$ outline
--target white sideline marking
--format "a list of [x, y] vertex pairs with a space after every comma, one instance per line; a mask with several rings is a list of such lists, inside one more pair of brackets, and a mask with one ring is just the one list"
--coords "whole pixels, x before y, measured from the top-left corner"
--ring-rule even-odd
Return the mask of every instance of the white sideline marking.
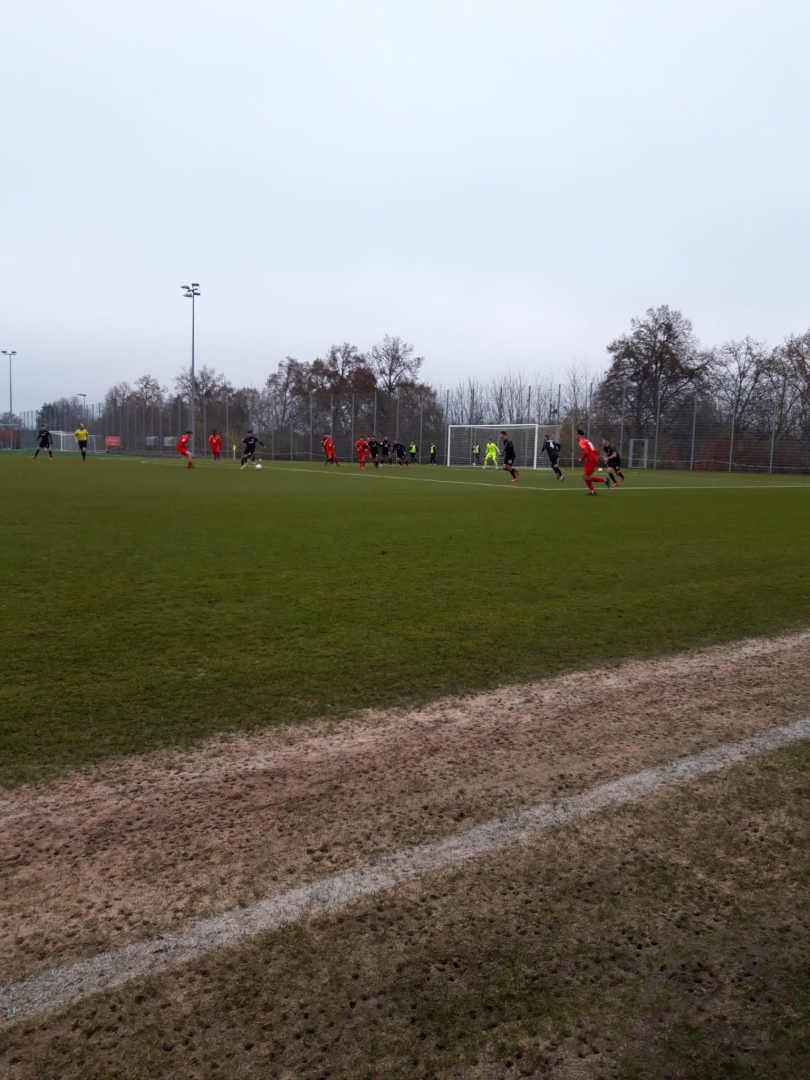
[[493, 851], [548, 829], [577, 821], [609, 808], [628, 804], [664, 787], [681, 784], [746, 759], [810, 738], [810, 716], [732, 744], [727, 744], [601, 785], [590, 791], [537, 806], [471, 828], [452, 836], [397, 852], [359, 870], [338, 872], [316, 882], [266, 898], [250, 907], [229, 911], [194, 923], [185, 930], [173, 932], [31, 976], [19, 982], [0, 988], [0, 1029], [76, 1003], [89, 996], [119, 987], [137, 978], [194, 960], [215, 949], [234, 945], [247, 938], [316, 916], [331, 913], [362, 897], [388, 890], [406, 881]]

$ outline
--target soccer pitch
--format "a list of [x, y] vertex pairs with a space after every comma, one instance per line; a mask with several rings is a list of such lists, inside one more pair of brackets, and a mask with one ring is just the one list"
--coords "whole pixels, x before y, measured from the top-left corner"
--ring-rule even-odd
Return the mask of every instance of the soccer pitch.
[[213, 733], [346, 715], [362, 708], [420, 704], [447, 695], [546, 677], [554, 673], [804, 626], [808, 608], [806, 568], [810, 483], [804, 478], [632, 471], [623, 487], [589, 500], [577, 469], [559, 484], [549, 472], [523, 472], [517, 485], [503, 472], [419, 466], [408, 469], [269, 462], [261, 472], [203, 460], [192, 473], [175, 460], [57, 457], [52, 461], [0, 456], [5, 528], [2, 588], [5, 630], [0, 737], [0, 782], [10, 786], [113, 755], [193, 742]]

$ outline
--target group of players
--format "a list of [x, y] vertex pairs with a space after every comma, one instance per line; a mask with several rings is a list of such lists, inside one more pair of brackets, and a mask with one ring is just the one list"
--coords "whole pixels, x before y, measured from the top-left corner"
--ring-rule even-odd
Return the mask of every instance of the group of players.
[[[602, 458], [607, 471], [606, 476], [596, 476], [600, 453], [581, 428], [577, 430], [579, 448], [582, 454], [578, 462], [583, 465], [583, 478], [588, 490], [587, 494], [595, 496], [594, 483], [604, 483], [606, 490], [625, 481], [619, 453], [605, 437], [602, 441]], [[355, 441], [355, 450], [360, 468], [364, 470], [367, 456], [376, 468], [385, 463], [407, 468], [417, 462], [418, 447], [413, 440], [408, 448], [398, 440], [391, 443], [386, 435], [380, 441], [374, 436], [364, 436]], [[511, 482], [517, 482], [520, 470], [515, 466], [516, 454], [514, 444], [506, 431], [501, 431], [503, 469], [511, 474]], [[560, 444], [546, 434], [541, 448], [559, 481], [566, 478], [559, 464]], [[251, 429], [242, 440], [244, 448], [241, 453], [240, 465], [243, 470], [250, 461], [254, 460], [259, 447], [267, 448]], [[176, 452], [186, 459], [188, 468], [194, 468], [194, 457], [190, 447], [192, 433], [190, 429], [179, 437]], [[328, 432], [323, 435], [322, 444], [326, 465], [339, 466], [333, 438]], [[34, 458], [44, 449], [52, 459], [52, 436], [45, 425], [40, 426]], [[214, 428], [207, 441], [215, 464], [221, 460], [222, 438]], [[73, 434], [85, 461], [89, 435], [84, 423]], [[485, 468], [491, 460], [497, 466], [498, 448], [491, 440], [486, 444]], [[479, 464], [480, 447], [477, 443], [473, 448], [473, 464]], [[430, 444], [430, 464], [436, 464], [436, 445]]]
[[[373, 435], [359, 437], [355, 443], [355, 451], [359, 467], [364, 470], [367, 456], [375, 468], [387, 462], [391, 466], [396, 462], [399, 467], [407, 468], [417, 463], [418, 447], [414, 440], [407, 447], [397, 439], [392, 443], [386, 435], [380, 441]], [[340, 466], [332, 437], [327, 431], [321, 441], [326, 465]], [[430, 452], [430, 464], [436, 464], [436, 445], [431, 443]]]

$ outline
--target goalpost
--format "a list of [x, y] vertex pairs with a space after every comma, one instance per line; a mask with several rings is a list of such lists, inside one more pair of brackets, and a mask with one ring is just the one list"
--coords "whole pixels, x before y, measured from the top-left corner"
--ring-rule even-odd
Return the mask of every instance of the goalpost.
[[[513, 442], [516, 452], [516, 465], [520, 468], [535, 468], [548, 466], [548, 461], [539, 454], [542, 444], [540, 424], [504, 424], [497, 425], [452, 425], [448, 427], [447, 436], [446, 464], [457, 466], [483, 466], [488, 442], [493, 442], [499, 449], [499, 465], [502, 460], [500, 431], [506, 431]], [[550, 434], [554, 440], [559, 441], [559, 424], [542, 428], [543, 434]], [[476, 445], [480, 448], [477, 461], [473, 451]]]

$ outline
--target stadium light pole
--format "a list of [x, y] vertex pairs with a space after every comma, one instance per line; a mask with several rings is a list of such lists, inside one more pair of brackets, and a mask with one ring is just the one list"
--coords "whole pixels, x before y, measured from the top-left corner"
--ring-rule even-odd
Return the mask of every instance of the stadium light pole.
[[13, 414], [13, 403], [12, 380], [12, 357], [16, 355], [16, 350], [2, 350], [2, 353], [8, 357], [9, 365], [9, 413], [10, 419]]
[[77, 393], [76, 396], [83, 399], [82, 416], [86, 419], [86, 399], [87, 395], [82, 393]]
[[189, 285], [180, 286], [184, 291], [184, 297], [192, 299], [192, 324], [191, 347], [191, 376], [189, 409], [191, 436], [191, 448], [193, 454], [195, 445], [195, 303], [196, 297], [200, 295], [200, 284], [193, 282]]

